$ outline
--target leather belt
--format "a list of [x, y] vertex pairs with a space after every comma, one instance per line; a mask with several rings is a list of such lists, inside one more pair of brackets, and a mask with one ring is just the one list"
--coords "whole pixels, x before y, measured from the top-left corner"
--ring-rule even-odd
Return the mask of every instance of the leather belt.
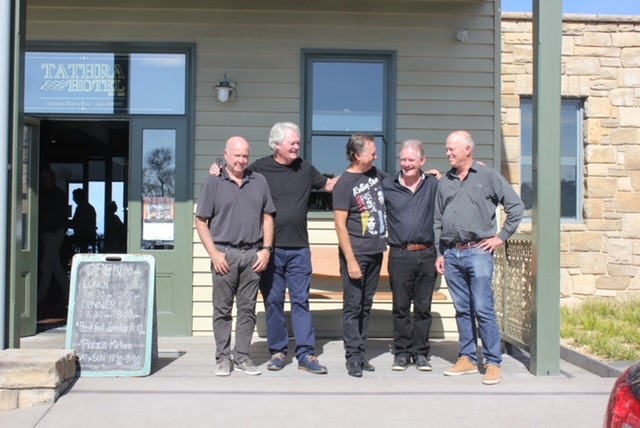
[[480, 243], [481, 242], [467, 242], [465, 243], [455, 243], [450, 245], [450, 248], [454, 248], [458, 250], [468, 250], [473, 249], [479, 247]]
[[226, 243], [216, 243], [214, 244], [226, 248], [244, 251], [260, 248], [261, 244], [246, 244], [234, 245]]
[[409, 251], [421, 251], [426, 250], [432, 247], [434, 243], [426, 243], [422, 244], [418, 243], [409, 243], [405, 245], [390, 245], [393, 247], [403, 249]]

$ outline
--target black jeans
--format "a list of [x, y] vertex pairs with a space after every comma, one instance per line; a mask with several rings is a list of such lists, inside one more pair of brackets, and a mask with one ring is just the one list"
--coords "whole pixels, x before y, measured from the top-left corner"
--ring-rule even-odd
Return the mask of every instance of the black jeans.
[[345, 357], [347, 361], [359, 361], [364, 362], [365, 344], [368, 332], [368, 328], [374, 295], [378, 285], [383, 257], [382, 253], [370, 255], [356, 255], [363, 277], [357, 280], [349, 278], [346, 260], [341, 251], [339, 257], [340, 263], [340, 269], [343, 285], [343, 312], [342, 316], [343, 328], [343, 339], [345, 351]]
[[[425, 250], [415, 251], [392, 247], [389, 254], [388, 267], [393, 298], [393, 330], [395, 355], [405, 354], [410, 355], [423, 355], [428, 356], [430, 351], [429, 334], [432, 323], [431, 304], [437, 274], [435, 266], [436, 253], [434, 247]], [[411, 317], [411, 305], [413, 301], [413, 323]]]

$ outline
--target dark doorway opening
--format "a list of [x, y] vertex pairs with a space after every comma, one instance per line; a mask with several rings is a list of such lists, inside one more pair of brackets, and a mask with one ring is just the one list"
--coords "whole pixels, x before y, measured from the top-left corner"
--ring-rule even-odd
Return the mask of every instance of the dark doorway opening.
[[[127, 253], [128, 193], [129, 122], [108, 120], [41, 120], [40, 125], [40, 156], [39, 163], [41, 171], [50, 170], [54, 172], [56, 185], [65, 194], [67, 210], [67, 226], [58, 254], [62, 267], [68, 279], [73, 255], [77, 253]], [[38, 326], [48, 320], [63, 322], [67, 314], [69, 283], [62, 284], [61, 275], [52, 275], [48, 281], [49, 274], [43, 268], [43, 233], [39, 237], [39, 257]], [[82, 195], [86, 196], [87, 201], [93, 209], [83, 209]], [[84, 222], [89, 218], [95, 218], [95, 224]], [[43, 211], [47, 207], [40, 207], [40, 217]], [[91, 233], [86, 233], [86, 223]]]

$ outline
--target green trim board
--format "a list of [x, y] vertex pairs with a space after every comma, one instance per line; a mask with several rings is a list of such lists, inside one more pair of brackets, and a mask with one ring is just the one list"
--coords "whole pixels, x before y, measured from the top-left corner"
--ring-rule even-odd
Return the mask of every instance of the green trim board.
[[108, 377], [145, 376], [150, 374], [152, 357], [156, 353], [157, 343], [155, 316], [155, 259], [150, 255], [114, 254], [78, 254], [73, 257], [71, 271], [71, 284], [66, 347], [75, 351], [78, 359], [80, 377]]

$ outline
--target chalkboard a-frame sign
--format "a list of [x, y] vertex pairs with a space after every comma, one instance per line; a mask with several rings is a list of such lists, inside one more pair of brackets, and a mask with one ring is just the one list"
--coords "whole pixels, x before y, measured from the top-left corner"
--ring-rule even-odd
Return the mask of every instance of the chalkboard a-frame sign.
[[152, 356], [156, 352], [157, 340], [154, 305], [155, 297], [155, 259], [149, 255], [124, 255], [76, 254], [72, 259], [70, 299], [67, 327], [66, 348], [75, 350], [80, 368], [80, 376], [94, 377], [145, 376], [150, 373]]

